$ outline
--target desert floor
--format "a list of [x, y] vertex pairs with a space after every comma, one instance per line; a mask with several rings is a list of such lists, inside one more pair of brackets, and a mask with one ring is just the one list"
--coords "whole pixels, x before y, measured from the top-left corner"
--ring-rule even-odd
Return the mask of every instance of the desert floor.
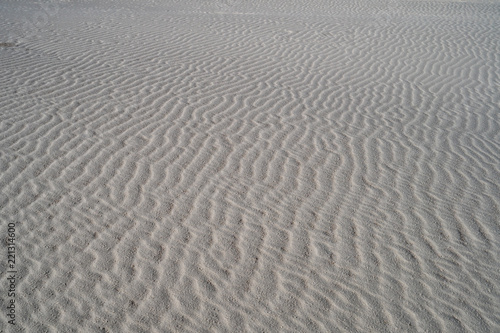
[[3, 0], [0, 4], [0, 267], [0, 332], [500, 332], [500, 2], [496, 1], [322, 0], [52, 1]]

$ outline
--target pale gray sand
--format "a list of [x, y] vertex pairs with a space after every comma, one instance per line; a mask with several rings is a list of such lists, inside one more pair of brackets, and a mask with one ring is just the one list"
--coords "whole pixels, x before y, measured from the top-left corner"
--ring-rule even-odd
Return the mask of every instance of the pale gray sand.
[[[234, 1], [91, 1], [36, 3], [10, 0], [0, 3], [0, 211], [3, 254], [0, 258], [0, 332], [500, 332], [500, 128], [500, 6], [498, 2], [390, 1]], [[8, 296], [8, 223], [15, 223], [15, 297]], [[16, 327], [9, 324], [7, 305], [14, 298]]]

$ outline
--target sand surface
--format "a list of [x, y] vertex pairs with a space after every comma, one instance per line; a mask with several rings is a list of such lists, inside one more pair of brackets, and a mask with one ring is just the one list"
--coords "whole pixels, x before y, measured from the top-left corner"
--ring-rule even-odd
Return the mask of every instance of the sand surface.
[[[302, 0], [74, 1], [36, 2], [5, 0], [0, 3], [0, 233], [0, 332], [500, 332], [500, 3], [496, 1], [384, 1]], [[15, 223], [15, 297], [8, 297], [8, 223]], [[14, 298], [16, 326], [9, 324], [7, 305]]]

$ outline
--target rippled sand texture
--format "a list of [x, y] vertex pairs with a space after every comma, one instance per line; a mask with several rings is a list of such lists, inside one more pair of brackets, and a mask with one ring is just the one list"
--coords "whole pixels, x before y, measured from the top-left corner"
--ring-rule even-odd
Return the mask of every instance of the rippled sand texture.
[[[499, 2], [412, 1], [369, 3], [333, 1], [281, 2], [215, 0], [211, 2], [62, 2], [44, 19], [38, 16], [36, 31], [23, 24], [41, 10], [38, 4], [5, 0], [0, 11], [0, 208], [2, 245], [9, 222], [16, 222], [17, 267], [16, 330], [9, 323], [2, 309], [0, 331], [49, 332], [500, 332], [500, 6]], [[0, 260], [0, 307], [6, 308], [6, 248]]]

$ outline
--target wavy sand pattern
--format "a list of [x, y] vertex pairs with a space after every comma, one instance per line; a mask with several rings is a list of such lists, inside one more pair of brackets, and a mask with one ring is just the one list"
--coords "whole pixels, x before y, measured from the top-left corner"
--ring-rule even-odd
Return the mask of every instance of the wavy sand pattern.
[[[500, 6], [499, 2], [384, 1], [374, 4], [356, 1], [215, 1], [102, 2], [63, 2], [29, 35], [23, 35], [23, 21], [41, 9], [37, 5], [5, 0], [0, 15], [0, 213], [4, 240], [8, 222], [17, 222], [17, 325], [13, 328], [2, 309], [0, 331], [29, 332], [500, 332]], [[1, 309], [6, 308], [7, 283], [0, 283]], [[0, 259], [1, 281], [6, 281], [6, 257]]]

